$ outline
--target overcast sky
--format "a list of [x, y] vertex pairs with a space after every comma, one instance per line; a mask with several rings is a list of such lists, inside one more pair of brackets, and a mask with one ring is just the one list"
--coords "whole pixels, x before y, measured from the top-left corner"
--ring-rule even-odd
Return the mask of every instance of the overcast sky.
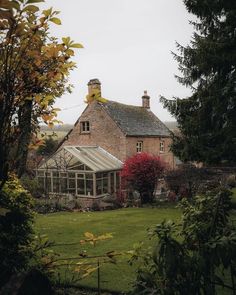
[[159, 101], [159, 94], [168, 97], [176, 96], [183, 97], [189, 94], [189, 90], [177, 83], [173, 75], [178, 73], [177, 66], [170, 51], [176, 51], [176, 41], [184, 45], [188, 44], [194, 28], [188, 23], [191, 17], [187, 12], [181, 0], [66, 0], [45, 0], [43, 7], [52, 7], [56, 10], [60, 10], [61, 26], [52, 25], [50, 32], [56, 37], [69, 36], [77, 42], [83, 44], [84, 49], [76, 50], [75, 60], [78, 66], [70, 76], [70, 81], [75, 87], [72, 94], [67, 94], [57, 100], [55, 105], [62, 109], [58, 117], [65, 123], [74, 123], [86, 106], [84, 100], [87, 93], [87, 84], [90, 79], [98, 78], [102, 84], [102, 97], [126, 104], [141, 105], [141, 97], [146, 89], [151, 98], [151, 109], [161, 120], [166, 121], [174, 120], [167, 111], [163, 109]]

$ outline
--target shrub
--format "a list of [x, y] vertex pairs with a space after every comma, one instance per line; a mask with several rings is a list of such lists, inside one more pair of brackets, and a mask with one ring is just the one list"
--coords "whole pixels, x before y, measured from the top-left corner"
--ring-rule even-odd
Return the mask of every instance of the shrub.
[[227, 185], [231, 188], [232, 188], [236, 187], [236, 175], [232, 175], [234, 174], [231, 175], [230, 174], [226, 180]]
[[42, 196], [45, 192], [43, 187], [39, 184], [36, 178], [31, 179], [29, 176], [25, 175], [21, 177], [20, 181], [23, 187], [30, 192], [33, 197], [38, 198]]
[[27, 264], [30, 255], [30, 251], [29, 247], [31, 243], [33, 230], [32, 228], [33, 218], [33, 213], [32, 209], [33, 205], [33, 200], [30, 194], [21, 186], [19, 182], [14, 176], [10, 176], [8, 181], [5, 184], [2, 191], [0, 191], [0, 209], [1, 207], [0, 216], [0, 269], [0, 287], [8, 281], [11, 275], [25, 268]]
[[101, 211], [101, 207], [100, 206], [99, 201], [93, 201], [92, 205], [91, 206], [91, 210], [94, 211]]
[[37, 150], [37, 154], [40, 155], [44, 156], [48, 156], [54, 153], [56, 150], [58, 146], [58, 140], [54, 139], [53, 136], [50, 136], [44, 140], [44, 144], [40, 146], [39, 147]]
[[169, 170], [165, 175], [165, 181], [169, 190], [175, 193], [180, 199], [185, 198], [190, 198], [194, 197], [198, 193], [203, 194], [218, 186], [221, 177], [216, 170], [205, 168], [198, 168], [192, 165], [184, 164], [179, 168], [175, 170]]
[[[182, 224], [176, 224], [170, 221], [164, 221], [153, 228], [149, 232], [152, 237], [157, 237], [158, 239], [154, 248], [148, 251], [137, 248], [132, 259], [137, 259], [141, 262], [137, 272], [137, 279], [135, 284], [135, 288], [132, 294], [138, 295], [145, 294], [174, 294], [179, 295], [190, 294], [194, 295], [201, 294], [213, 295], [220, 294], [221, 288], [217, 294], [217, 286], [226, 289], [234, 294], [236, 291], [235, 279], [236, 251], [236, 232], [229, 218], [229, 212], [231, 208], [230, 201], [230, 192], [224, 189], [217, 190], [219, 191], [210, 192], [204, 196], [198, 196], [189, 202], [186, 198], [181, 203], [181, 207], [183, 211]], [[231, 281], [223, 275], [227, 273], [231, 275]]]
[[144, 153], [139, 153], [134, 156], [127, 159], [124, 164], [123, 169], [121, 173], [122, 180], [125, 187], [130, 188], [139, 192], [141, 197], [141, 202], [144, 203], [153, 202], [153, 193], [157, 183], [158, 179], [161, 177], [165, 167], [163, 162], [161, 162], [160, 158], [150, 154]]

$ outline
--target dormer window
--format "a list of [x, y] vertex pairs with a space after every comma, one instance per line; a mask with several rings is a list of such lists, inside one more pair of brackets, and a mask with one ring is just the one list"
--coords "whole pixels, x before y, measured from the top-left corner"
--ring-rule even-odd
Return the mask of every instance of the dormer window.
[[80, 123], [81, 129], [81, 133], [89, 133], [90, 131], [90, 125], [89, 121], [84, 121]]
[[160, 153], [164, 153], [165, 151], [165, 143], [162, 139], [160, 142]]
[[136, 152], [139, 153], [143, 151], [143, 141], [138, 141], [136, 145]]

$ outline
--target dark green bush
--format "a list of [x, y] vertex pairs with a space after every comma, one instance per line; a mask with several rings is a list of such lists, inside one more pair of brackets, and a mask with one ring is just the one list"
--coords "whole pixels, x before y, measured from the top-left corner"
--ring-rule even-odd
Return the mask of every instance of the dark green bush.
[[43, 187], [39, 184], [36, 178], [31, 179], [29, 176], [25, 175], [21, 177], [20, 181], [23, 187], [30, 192], [33, 197], [38, 198], [42, 196], [45, 192]]
[[33, 237], [33, 231], [32, 227], [33, 221], [33, 213], [32, 209], [33, 205], [33, 200], [30, 194], [22, 187], [17, 179], [13, 176], [11, 176], [4, 186], [0, 194], [0, 262], [0, 287], [6, 283], [13, 274], [25, 268], [31, 255], [30, 245]]
[[137, 272], [137, 277], [132, 294], [137, 295], [151, 294], [160, 295], [166, 294], [185, 295], [200, 295], [198, 294], [211, 295], [221, 294], [223, 288], [231, 294], [235, 294], [236, 290], [235, 278], [236, 274], [235, 270], [236, 260], [236, 232], [229, 217], [229, 213], [231, 209], [230, 198], [231, 192], [222, 188], [211, 192], [203, 196], [198, 196], [190, 201], [185, 199], [180, 203], [183, 213], [182, 218], [182, 222], [178, 224], [170, 221], [164, 221], [160, 224], [156, 225], [153, 229], [149, 229], [149, 234], [153, 237], [158, 238], [155, 246], [151, 249], [136, 248], [131, 262], [138, 260], [139, 264]]

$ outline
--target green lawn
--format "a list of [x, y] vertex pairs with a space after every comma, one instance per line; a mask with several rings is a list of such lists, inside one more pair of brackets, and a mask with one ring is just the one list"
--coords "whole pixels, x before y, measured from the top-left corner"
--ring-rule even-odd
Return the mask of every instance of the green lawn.
[[[145, 237], [147, 241], [147, 228], [158, 223], [166, 219], [179, 220], [180, 216], [180, 210], [173, 208], [129, 208], [111, 211], [78, 213], [57, 213], [45, 215], [38, 215], [36, 221], [36, 231], [41, 234], [45, 234], [53, 241], [57, 243], [78, 243], [78, 245], [68, 246], [59, 246], [54, 249], [64, 257], [71, 257], [78, 256], [83, 247], [78, 242], [83, 238], [83, 233], [88, 231], [94, 234], [112, 233], [113, 239], [101, 242], [94, 249], [91, 245], [86, 248], [89, 253], [95, 254], [104, 253], [112, 250], [123, 251], [132, 249], [134, 243], [142, 241]], [[109, 264], [103, 265], [101, 269], [101, 288], [106, 289], [120, 291], [127, 291], [131, 288], [131, 284], [135, 277], [135, 268], [130, 267], [127, 262], [127, 257], [119, 261], [117, 265]], [[83, 285], [97, 287], [96, 274], [80, 282]]]

